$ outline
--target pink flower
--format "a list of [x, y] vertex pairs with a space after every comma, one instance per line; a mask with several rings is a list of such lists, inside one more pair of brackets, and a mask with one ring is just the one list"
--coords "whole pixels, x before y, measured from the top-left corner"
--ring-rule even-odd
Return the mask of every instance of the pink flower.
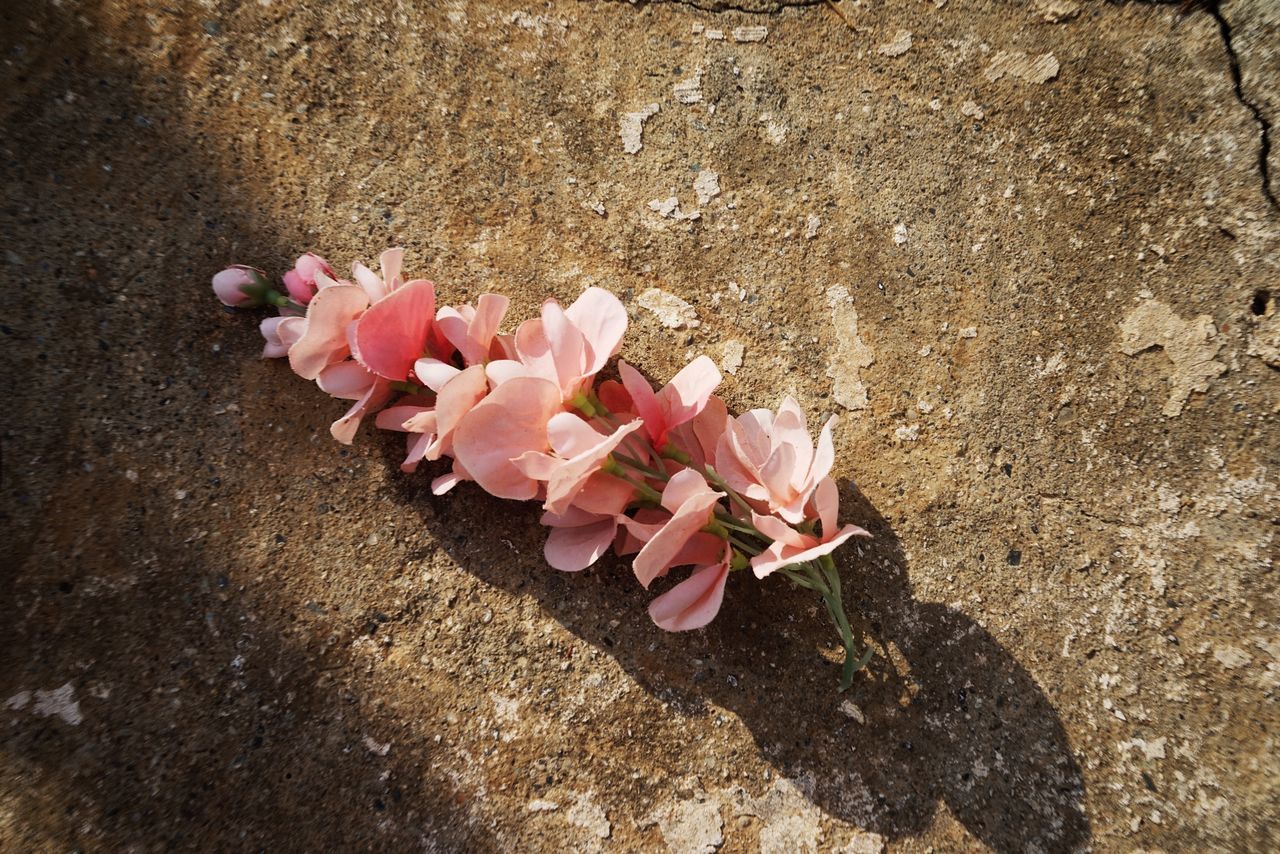
[[296, 260], [294, 268], [283, 275], [283, 282], [290, 297], [296, 302], [302, 305], [307, 305], [318, 290], [317, 277], [322, 276], [332, 279], [336, 275], [326, 260], [313, 253], [305, 253]]
[[426, 350], [435, 311], [435, 289], [432, 281], [416, 280], [407, 283], [374, 302], [355, 322], [350, 337], [351, 350], [354, 357], [371, 371], [388, 380], [402, 381], [407, 379], [415, 362]]
[[718, 442], [715, 457], [715, 468], [731, 488], [753, 501], [764, 503], [770, 512], [795, 525], [804, 521], [804, 507], [820, 481], [827, 476], [834, 462], [834, 449], [831, 436], [834, 416], [823, 426], [816, 450], [806, 426], [804, 416], [794, 399], [788, 396], [780, 407], [776, 416], [767, 409], [755, 409], [727, 422], [727, 430]]
[[544, 508], [554, 514], [564, 514], [586, 485], [589, 479], [603, 468], [610, 455], [627, 436], [641, 427], [640, 422], [632, 422], [621, 426], [608, 435], [601, 434], [575, 413], [560, 412], [550, 418], [547, 425], [547, 435], [555, 456], [532, 450], [513, 461], [516, 467], [530, 477], [546, 483], [546, 495]]
[[856, 525], [846, 525], [837, 531], [838, 503], [838, 490], [832, 478], [823, 478], [814, 492], [812, 504], [817, 514], [821, 533], [817, 535], [802, 533], [775, 517], [753, 514], [753, 522], [756, 528], [774, 541], [765, 551], [751, 559], [752, 568], [757, 578], [763, 578], [776, 570], [789, 565], [813, 560], [830, 553], [853, 536], [871, 537], [870, 533]]
[[519, 500], [531, 499], [538, 493], [540, 484], [521, 470], [513, 461], [530, 451], [548, 452], [550, 448], [546, 425], [562, 407], [560, 392], [556, 385], [548, 380], [532, 377], [519, 377], [500, 384], [462, 418], [453, 435], [455, 458], [465, 472], [486, 491], [498, 497]]
[[379, 413], [377, 425], [382, 428], [410, 433], [408, 454], [400, 469], [412, 473], [422, 459], [435, 460], [452, 453], [454, 433], [461, 419], [488, 394], [488, 386], [483, 367], [478, 365], [461, 372], [439, 390], [434, 407], [398, 405]]
[[[437, 314], [436, 321], [440, 333], [458, 352], [467, 366], [486, 363], [494, 357], [494, 346], [498, 328], [509, 306], [509, 299], [502, 295], [487, 293], [480, 296], [475, 307], [464, 305], [455, 308], [450, 306], [441, 307]], [[507, 358], [509, 354], [502, 352], [499, 358]]]
[[222, 303], [230, 307], [252, 307], [262, 305], [267, 287], [267, 282], [262, 272], [254, 268], [242, 265], [233, 265], [216, 274], [212, 279], [212, 286], [215, 294]]
[[668, 631], [682, 631], [700, 628], [708, 624], [717, 614], [722, 604], [725, 585], [730, 569], [732, 549], [727, 541], [716, 539], [720, 553], [718, 560], [706, 561], [686, 579], [653, 600], [649, 607], [649, 613], [655, 624]]
[[327, 367], [318, 374], [317, 384], [322, 390], [334, 397], [356, 401], [347, 413], [331, 425], [331, 436], [341, 443], [351, 444], [364, 416], [379, 409], [388, 402], [394, 393], [387, 381], [373, 374], [354, 361], [345, 361]]
[[491, 380], [498, 385], [518, 377], [536, 377], [550, 381], [560, 389], [562, 400], [569, 401], [579, 394], [619, 347], [627, 324], [626, 311], [616, 297], [602, 289], [593, 287], [588, 289], [567, 309], [562, 309], [554, 299], [543, 304], [540, 318], [527, 320], [518, 327], [515, 338], [516, 360], [504, 359], [490, 362], [487, 368]]
[[301, 377], [314, 380], [327, 367], [347, 359], [351, 352], [347, 329], [369, 308], [369, 296], [360, 286], [334, 284], [321, 288], [308, 304], [303, 335], [289, 348], [288, 355], [291, 368]]
[[699, 469], [714, 463], [716, 449], [719, 441], [726, 431], [729, 419], [726, 406], [720, 398], [713, 395], [708, 400], [706, 406], [691, 420], [672, 429], [669, 434], [670, 440], [681, 450], [690, 456], [692, 466]]
[[624, 361], [619, 361], [618, 366], [621, 379], [634, 404], [635, 410], [644, 422], [645, 431], [654, 447], [660, 450], [666, 445], [669, 431], [692, 420], [704, 409], [722, 378], [712, 359], [702, 355], [684, 368], [657, 393], [638, 372]]
[[263, 352], [263, 358], [279, 358], [287, 355], [290, 347], [300, 339], [305, 331], [306, 323], [304, 318], [296, 316], [280, 316], [265, 318], [260, 325], [260, 331], [266, 342]]
[[673, 515], [662, 525], [646, 525], [624, 517], [623, 521], [632, 534], [645, 541], [633, 563], [633, 570], [643, 586], [648, 588], [652, 581], [672, 567], [688, 562], [681, 560], [681, 550], [714, 519], [714, 507], [725, 494], [711, 490], [701, 474], [690, 469], [684, 469], [671, 477], [662, 493], [661, 505]]
[[618, 522], [615, 515], [593, 513], [571, 505], [563, 515], [544, 511], [540, 521], [551, 528], [544, 546], [544, 554], [548, 564], [558, 570], [571, 572], [583, 570], [593, 564], [613, 544], [618, 528]]

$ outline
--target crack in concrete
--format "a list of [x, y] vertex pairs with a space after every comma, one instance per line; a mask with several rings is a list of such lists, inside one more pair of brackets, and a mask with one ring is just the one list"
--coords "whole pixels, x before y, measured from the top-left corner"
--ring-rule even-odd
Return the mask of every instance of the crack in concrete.
[[1271, 124], [1267, 119], [1258, 105], [1246, 97], [1243, 89], [1241, 68], [1233, 43], [1231, 26], [1220, 10], [1221, 0], [1204, 0], [1204, 7], [1217, 23], [1227, 55], [1234, 90], [1237, 100], [1250, 111], [1259, 129], [1259, 144], [1258, 161], [1263, 194], [1273, 209], [1280, 210], [1280, 203], [1272, 190], [1269, 165]]
[[1238, 102], [1250, 112], [1259, 130], [1258, 166], [1261, 179], [1261, 192], [1273, 210], [1280, 210], [1280, 202], [1271, 187], [1269, 158], [1271, 147], [1271, 124], [1262, 111], [1261, 107], [1249, 99], [1244, 92], [1239, 58], [1235, 50], [1231, 25], [1221, 11], [1222, 0], [1138, 0], [1149, 5], [1178, 6], [1181, 14], [1186, 15], [1198, 9], [1207, 13], [1216, 22], [1226, 53], [1235, 96]]
[[775, 15], [788, 8], [802, 8], [822, 5], [828, 0], [759, 0], [759, 2], [726, 2], [726, 0], [614, 0], [614, 2], [626, 2], [630, 5], [656, 4], [683, 5], [703, 11], [714, 13], [733, 11], [750, 14]]

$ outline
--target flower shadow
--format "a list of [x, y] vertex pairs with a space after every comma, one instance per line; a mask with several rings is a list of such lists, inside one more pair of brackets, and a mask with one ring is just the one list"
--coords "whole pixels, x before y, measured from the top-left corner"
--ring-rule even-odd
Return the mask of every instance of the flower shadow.
[[[683, 715], [697, 716], [714, 706], [732, 711], [750, 731], [762, 755], [782, 776], [805, 781], [800, 790], [829, 816], [895, 840], [924, 832], [941, 803], [977, 838], [996, 851], [1073, 850], [1088, 846], [1091, 828], [1083, 810], [1084, 780], [1053, 704], [1028, 671], [991, 634], [959, 610], [913, 598], [902, 548], [891, 526], [851, 483], [842, 485], [843, 519], [868, 527], [875, 539], [837, 552], [850, 617], [878, 652], [847, 694], [838, 694], [839, 663], [835, 633], [816, 598], [778, 578], [759, 582], [745, 572], [731, 576], [723, 610], [712, 624], [699, 632], [671, 634], [654, 627], [643, 610], [664, 581], [646, 593], [635, 584], [627, 564], [610, 553], [591, 570], [571, 575], [538, 566], [542, 539], [534, 506], [498, 501], [468, 484], [443, 497], [432, 496], [423, 473], [394, 476], [400, 502], [413, 509], [457, 565], [494, 588], [532, 599], [570, 632], [615, 660], [639, 686]], [[502, 513], [508, 542], [457, 532], [449, 518], [490, 518]], [[400, 442], [383, 443], [389, 466], [399, 464]]]

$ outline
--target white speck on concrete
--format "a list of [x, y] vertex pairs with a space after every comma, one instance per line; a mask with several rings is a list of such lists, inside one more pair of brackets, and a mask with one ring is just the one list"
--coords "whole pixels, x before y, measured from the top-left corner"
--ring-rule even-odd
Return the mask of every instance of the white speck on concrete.
[[24, 690], [15, 694], [6, 700], [5, 704], [5, 708], [11, 710], [21, 710], [31, 701], [31, 692]]
[[528, 803], [526, 809], [531, 812], [543, 812], [558, 810], [560, 805], [552, 801], [540, 799], [536, 799]]
[[1227, 669], [1235, 669], [1249, 664], [1252, 660], [1252, 656], [1245, 651], [1235, 646], [1228, 645], [1215, 649], [1213, 654], [1215, 659]]
[[742, 342], [732, 339], [725, 342], [722, 346], [722, 355], [720, 361], [720, 367], [728, 374], [735, 375], [743, 362], [745, 347]]
[[725, 34], [723, 30], [717, 29], [707, 29], [704, 35], [707, 40], [718, 41], [723, 41], [725, 38]]
[[673, 195], [663, 199], [655, 199], [648, 202], [648, 207], [663, 218], [672, 219], [679, 221], [694, 220], [700, 218], [700, 212], [696, 210], [686, 213], [681, 209], [678, 197]]
[[592, 800], [592, 793], [588, 792], [578, 796], [577, 802], [569, 809], [566, 815], [569, 822], [577, 826], [582, 827], [601, 839], [607, 839], [611, 833], [611, 824], [604, 810]]
[[805, 238], [810, 240], [815, 239], [817, 235], [822, 223], [821, 217], [813, 214], [809, 214], [806, 219]]
[[980, 120], [985, 117], [984, 110], [975, 102], [971, 100], [964, 101], [960, 108], [960, 112], [965, 116]]
[[640, 294], [637, 301], [639, 305], [654, 314], [662, 325], [671, 328], [695, 328], [701, 324], [693, 306], [676, 296], [656, 288], [650, 288]]
[[689, 77], [674, 84], [673, 89], [674, 96], [679, 103], [686, 104], [694, 104], [702, 102], [703, 98], [701, 87], [702, 71], [697, 71]]
[[1033, 0], [1033, 10], [1045, 21], [1052, 23], [1060, 23], [1071, 19], [1078, 15], [1081, 9], [1079, 3], [1074, 0]]
[[620, 135], [622, 139], [624, 151], [629, 154], [634, 154], [639, 152], [643, 146], [642, 141], [643, 125], [649, 118], [660, 111], [660, 105], [656, 103], [650, 103], [640, 110], [623, 114], [620, 119]]
[[383, 743], [378, 742], [370, 736], [365, 735], [363, 739], [364, 746], [372, 753], [378, 756], [386, 756], [390, 751], [392, 744], [390, 741]]
[[989, 82], [995, 82], [1006, 76], [1032, 83], [1044, 83], [1056, 77], [1060, 69], [1059, 63], [1052, 53], [1032, 55], [1019, 51], [999, 51], [983, 74]]
[[84, 720], [80, 708], [79, 703], [75, 698], [75, 690], [72, 684], [69, 682], [58, 688], [50, 691], [37, 690], [34, 695], [35, 704], [32, 710], [35, 714], [43, 716], [59, 716], [65, 723], [75, 726], [80, 724]]
[[911, 424], [909, 425], [901, 425], [895, 429], [895, 436], [897, 440], [904, 442], [913, 442], [919, 439], [919, 424]]
[[736, 42], [761, 42], [765, 40], [769, 31], [767, 27], [763, 26], [741, 26], [733, 29], [731, 33], [732, 39]]
[[889, 42], [882, 44], [877, 47], [877, 53], [884, 56], [893, 57], [899, 56], [907, 52], [912, 47], [912, 34], [909, 30], [899, 29], [892, 37]]
[[865, 724], [865, 717], [861, 709], [852, 700], [846, 699], [840, 704], [840, 711], [844, 714], [860, 724]]
[[908, 232], [905, 223], [898, 223], [894, 226], [893, 235], [893, 242], [899, 246], [904, 245], [908, 242]]
[[704, 169], [699, 171], [694, 181], [693, 186], [699, 205], [705, 205], [721, 193], [718, 174], [714, 171], [708, 169]]
[[958, 333], [958, 337], [965, 339], [973, 339], [977, 337], [977, 327], [965, 327], [960, 329]]
[[859, 336], [858, 325], [858, 314], [847, 289], [838, 285], [827, 290], [827, 302], [832, 311], [832, 318], [836, 336], [836, 353], [828, 363], [827, 376], [833, 380], [833, 396], [837, 403], [849, 410], [864, 409], [868, 404], [868, 391], [860, 376], [860, 371], [874, 363], [874, 356], [871, 350]]

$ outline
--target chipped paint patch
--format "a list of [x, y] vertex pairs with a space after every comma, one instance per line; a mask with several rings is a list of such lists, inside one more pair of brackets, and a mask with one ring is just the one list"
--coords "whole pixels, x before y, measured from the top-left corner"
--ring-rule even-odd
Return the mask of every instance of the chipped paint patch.
[[23, 690], [15, 694], [6, 700], [5, 704], [5, 708], [9, 710], [21, 710], [31, 701], [31, 692]]
[[703, 98], [701, 87], [702, 71], [696, 71], [689, 77], [673, 84], [673, 93], [676, 99], [680, 103], [688, 105], [702, 102]]
[[1057, 77], [1060, 69], [1059, 63], [1052, 53], [1032, 55], [1019, 51], [999, 51], [983, 74], [989, 82], [995, 82], [1007, 76], [1026, 82], [1041, 84]]
[[984, 110], [975, 102], [971, 100], [967, 100], [960, 106], [960, 112], [964, 115], [979, 120], [983, 119], [985, 116]]
[[742, 43], [761, 42], [767, 38], [769, 30], [764, 26], [741, 26], [733, 29], [731, 33], [732, 39], [736, 42]]
[[715, 171], [704, 169], [699, 171], [694, 181], [693, 186], [699, 205], [705, 205], [721, 193], [721, 188], [719, 182], [719, 175]]
[[815, 239], [821, 226], [822, 222], [821, 217], [811, 214], [806, 217], [806, 225], [804, 234], [805, 238], [810, 240]]
[[745, 351], [745, 346], [742, 342], [732, 339], [725, 342], [722, 346], [722, 355], [719, 363], [722, 370], [731, 375], [735, 375], [743, 362]]
[[34, 713], [45, 717], [52, 716], [60, 717], [67, 724], [77, 726], [84, 720], [79, 703], [75, 698], [75, 690], [72, 684], [69, 682], [58, 688], [50, 691], [38, 690], [34, 693], [35, 704], [32, 709]]
[[892, 37], [889, 41], [877, 47], [877, 53], [883, 56], [892, 57], [896, 57], [905, 53], [911, 48], [913, 40], [912, 33], [904, 29], [899, 29]]
[[874, 355], [858, 334], [858, 315], [847, 289], [842, 286], [834, 286], [827, 291], [827, 302], [832, 311], [832, 317], [836, 335], [836, 354], [829, 362], [827, 376], [833, 380], [833, 396], [837, 403], [849, 410], [865, 409], [868, 403], [868, 391], [860, 376], [860, 372], [874, 363]]
[[695, 220], [700, 218], [700, 212], [696, 210], [687, 213], [682, 210], [677, 196], [672, 195], [666, 198], [651, 200], [648, 204], [649, 209], [653, 211], [663, 218], [679, 221]]
[[639, 305], [654, 314], [662, 325], [671, 328], [696, 328], [701, 324], [692, 305], [674, 295], [656, 288], [650, 288], [640, 294], [637, 300]]
[[592, 798], [593, 792], [578, 795], [576, 803], [566, 812], [566, 818], [570, 823], [583, 828], [601, 839], [606, 839], [611, 835], [612, 827], [605, 811]]
[[647, 120], [660, 111], [660, 105], [656, 103], [650, 103], [640, 110], [623, 114], [620, 119], [620, 134], [623, 144], [624, 153], [633, 154], [638, 153], [643, 146], [642, 139], [643, 125]]
[[1220, 376], [1228, 370], [1226, 365], [1214, 359], [1222, 345], [1216, 341], [1213, 319], [1205, 313], [1187, 321], [1179, 318], [1168, 305], [1150, 299], [1130, 311], [1120, 325], [1121, 336], [1120, 351], [1131, 356], [1154, 347], [1161, 347], [1173, 365], [1169, 376], [1170, 394], [1162, 410], [1166, 417], [1178, 416], [1192, 392], [1208, 392], [1210, 379]]
[[718, 803], [703, 797], [684, 801], [668, 806], [659, 812], [652, 814], [641, 822], [642, 827], [656, 823], [669, 851], [679, 854], [710, 854], [724, 844], [723, 821]]
[[525, 809], [530, 812], [547, 812], [559, 809], [559, 804], [552, 801], [540, 799], [536, 799], [529, 802]]

